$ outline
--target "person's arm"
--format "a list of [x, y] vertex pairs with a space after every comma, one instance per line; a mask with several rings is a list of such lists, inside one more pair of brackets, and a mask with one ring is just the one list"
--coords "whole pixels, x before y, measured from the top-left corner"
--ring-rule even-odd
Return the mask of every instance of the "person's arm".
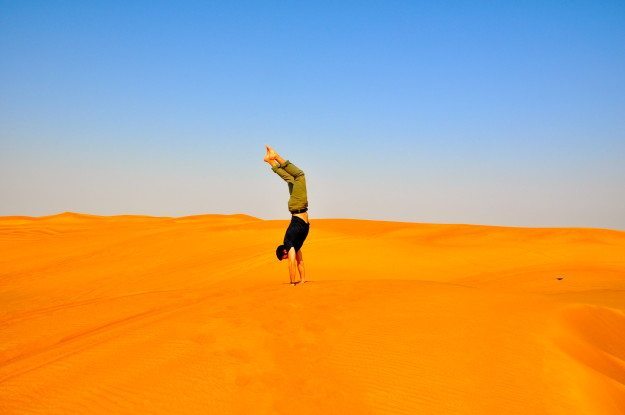
[[301, 282], [305, 282], [305, 271], [303, 257], [302, 251], [301, 250], [296, 253], [297, 266], [299, 273]]
[[296, 267], [297, 269], [296, 260], [296, 252], [294, 247], [291, 247], [288, 252], [289, 270], [290, 282], [292, 283], [296, 282]]

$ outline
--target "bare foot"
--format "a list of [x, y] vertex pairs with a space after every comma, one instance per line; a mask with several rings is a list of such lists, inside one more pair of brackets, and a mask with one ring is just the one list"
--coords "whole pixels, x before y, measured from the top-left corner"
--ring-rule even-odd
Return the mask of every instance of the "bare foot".
[[271, 148], [267, 145], [265, 145], [266, 149], [266, 154], [263, 159], [265, 162], [270, 163], [271, 159], [272, 161], [271, 154]]
[[266, 145], [267, 153], [266, 157], [273, 160], [274, 158], [275, 160], [278, 155], [277, 154], [270, 146]]

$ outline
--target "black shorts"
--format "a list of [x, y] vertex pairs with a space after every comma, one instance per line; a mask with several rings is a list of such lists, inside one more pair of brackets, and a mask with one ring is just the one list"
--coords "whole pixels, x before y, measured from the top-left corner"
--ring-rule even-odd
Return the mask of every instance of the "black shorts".
[[295, 248], [296, 252], [300, 250], [303, 244], [307, 237], [309, 230], [310, 224], [305, 222], [304, 220], [296, 216], [292, 216], [291, 222], [288, 227], [285, 234], [284, 241], [284, 245], [288, 252], [292, 246]]

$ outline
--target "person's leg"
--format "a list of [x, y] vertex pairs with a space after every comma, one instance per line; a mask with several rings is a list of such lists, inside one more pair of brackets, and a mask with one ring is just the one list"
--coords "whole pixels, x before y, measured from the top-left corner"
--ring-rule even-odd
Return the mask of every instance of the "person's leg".
[[280, 166], [285, 172], [293, 177], [292, 187], [290, 190], [291, 196], [288, 205], [290, 211], [294, 211], [298, 210], [307, 209], [308, 205], [307, 196], [306, 180], [304, 172], [288, 160], [285, 160], [280, 157], [275, 159], [281, 162]]
[[[283, 158], [270, 147], [266, 146], [267, 150], [267, 154], [265, 157], [265, 161], [269, 160], [273, 160], [278, 162], [280, 168], [284, 169], [285, 171], [295, 179], [301, 176], [304, 176], [304, 172], [288, 160], [286, 160]], [[274, 165], [272, 163], [272, 168]]]
[[281, 163], [281, 168], [282, 168], [295, 179], [299, 178], [300, 177], [304, 178], [304, 173], [303, 171], [288, 160], [287, 160], [283, 163]]
[[277, 174], [284, 180], [289, 184], [289, 192], [290, 194], [294, 182], [294, 178], [287, 172], [282, 168], [280, 164], [275, 158], [271, 157], [270, 158], [269, 149], [264, 159], [264, 161], [268, 163], [271, 167], [273, 172]]
[[295, 181], [293, 177], [286, 170], [282, 168], [278, 162], [274, 160], [268, 163], [271, 165], [272, 171], [279, 175], [281, 178], [289, 184], [289, 193], [291, 193], [292, 186], [294, 185]]
[[270, 162], [273, 171], [280, 175], [283, 179], [289, 183], [289, 191], [291, 195], [288, 204], [289, 211], [294, 211], [308, 208], [307, 193], [305, 175], [303, 171], [289, 161], [283, 158], [270, 147], [266, 145], [267, 151], [265, 161]]

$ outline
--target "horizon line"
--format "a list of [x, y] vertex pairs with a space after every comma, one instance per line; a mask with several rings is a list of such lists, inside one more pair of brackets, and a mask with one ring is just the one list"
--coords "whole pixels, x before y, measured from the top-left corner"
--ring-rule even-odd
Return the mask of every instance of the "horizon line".
[[[288, 221], [288, 219], [266, 219], [247, 214], [239, 213], [206, 213], [178, 216], [163, 216], [139, 214], [125, 214], [99, 215], [80, 212], [65, 211], [53, 214], [37, 216], [29, 215], [0, 215], [0, 221], [5, 220], [25, 220], [29, 221], [46, 220], [58, 218], [97, 219], [101, 218], [150, 219], [195, 220], [202, 219], [206, 219], [210, 217], [235, 217], [246, 218], [253, 221]], [[392, 220], [339, 217], [322, 217], [313, 220], [330, 220], [359, 221], [412, 224], [419, 225], [484, 227], [495, 228], [538, 229], [555, 229], [601, 230], [619, 232], [625, 232], [625, 229], [575, 226], [526, 226], [498, 225], [474, 223], [458, 223], [423, 222]]]

